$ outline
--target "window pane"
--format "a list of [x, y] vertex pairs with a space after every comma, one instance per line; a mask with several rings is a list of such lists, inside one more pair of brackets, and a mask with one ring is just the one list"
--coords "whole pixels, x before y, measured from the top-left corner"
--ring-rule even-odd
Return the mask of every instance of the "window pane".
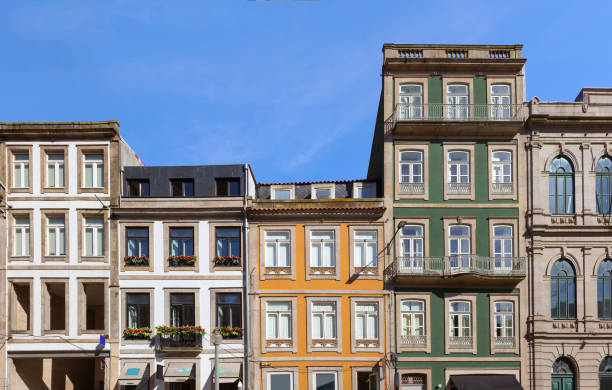
[[289, 243], [284, 243], [286, 244], [280, 244], [279, 246], [278, 259], [278, 266], [282, 267], [286, 267], [290, 266], [290, 261], [289, 263], [290, 256], [289, 252], [290, 248]]
[[288, 189], [275, 189], [274, 192], [274, 199], [291, 199], [291, 191]]
[[269, 381], [270, 385], [269, 390], [291, 390], [292, 388], [291, 374], [287, 373], [271, 373], [269, 377]]
[[315, 382], [316, 390], [336, 390], [335, 378], [335, 374], [331, 373], [315, 373]]
[[312, 318], [312, 338], [316, 339], [320, 339], [323, 338], [323, 319], [322, 315], [314, 315]]
[[96, 168], [96, 187], [103, 187], [104, 179], [103, 168], [103, 164], [98, 164]]
[[421, 162], [422, 160], [422, 152], [416, 151], [405, 151], [401, 153], [401, 161]]
[[492, 88], [492, 94], [504, 95], [508, 95], [510, 93], [510, 89], [508, 85], [492, 85], [491, 90]]
[[286, 302], [272, 302], [267, 304], [267, 310], [270, 311], [287, 311], [291, 310], [291, 304]]
[[85, 167], [85, 186], [88, 187], [93, 187], [93, 166], [90, 164], [86, 164]]
[[276, 245], [274, 244], [267, 244], [266, 246], [265, 259], [265, 265], [269, 267], [273, 267], [276, 266], [277, 262], [276, 257]]

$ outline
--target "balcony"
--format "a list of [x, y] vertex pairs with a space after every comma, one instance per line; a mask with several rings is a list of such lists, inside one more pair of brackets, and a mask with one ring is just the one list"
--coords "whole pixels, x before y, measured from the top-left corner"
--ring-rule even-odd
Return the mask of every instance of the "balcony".
[[495, 195], [512, 195], [513, 193], [513, 183], [492, 183], [492, 193]]
[[425, 257], [398, 257], [387, 270], [387, 277], [394, 279], [397, 283], [424, 284], [431, 283], [436, 284], [453, 282], [470, 283], [475, 279], [484, 280], [490, 280], [497, 284], [508, 282], [513, 283], [526, 277], [526, 260], [522, 257], [489, 257], [474, 255], [455, 255], [457, 256]]
[[426, 192], [425, 191], [424, 183], [400, 183], [399, 186], [399, 191], [400, 195], [422, 195]]
[[395, 109], [388, 123], [388, 127], [397, 135], [420, 135], [429, 134], [433, 131], [435, 135], [441, 136], [450, 135], [512, 135], [520, 129], [524, 120], [524, 110], [522, 104], [410, 104], [400, 103], [395, 105]]
[[494, 337], [494, 345], [496, 348], [505, 349], [513, 349], [515, 346], [515, 337], [496, 337], [498, 336]]
[[172, 335], [159, 335], [159, 350], [168, 352], [169, 351], [183, 351], [188, 352], [192, 351], [196, 352], [201, 350], [202, 346], [202, 334], [176, 334]]
[[471, 183], [447, 183], [447, 193], [450, 195], [470, 195], [471, 193]]
[[453, 337], [455, 336], [450, 336], [449, 343], [449, 347], [455, 349], [463, 349], [463, 348], [467, 349], [471, 349], [473, 345], [473, 337], [471, 336], [461, 336]]

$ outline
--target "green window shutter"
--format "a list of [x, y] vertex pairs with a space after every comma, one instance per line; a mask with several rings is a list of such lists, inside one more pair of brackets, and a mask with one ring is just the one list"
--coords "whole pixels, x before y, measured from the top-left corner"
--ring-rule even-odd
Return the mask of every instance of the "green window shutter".
[[442, 118], [443, 111], [441, 105], [443, 102], [442, 76], [430, 76], [428, 80], [428, 101], [429, 107], [428, 111], [429, 118]]
[[487, 102], [487, 93], [486, 86], [487, 88], [486, 78], [483, 76], [476, 76], [473, 83], [474, 93], [474, 101], [475, 106], [474, 112], [475, 118], [487, 118], [487, 110], [486, 106]]

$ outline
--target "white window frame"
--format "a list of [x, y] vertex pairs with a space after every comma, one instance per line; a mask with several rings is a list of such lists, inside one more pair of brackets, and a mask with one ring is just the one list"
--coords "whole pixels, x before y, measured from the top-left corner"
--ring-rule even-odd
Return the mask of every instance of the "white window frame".
[[[406, 149], [399, 152], [400, 161], [399, 159], [399, 172], [400, 183], [424, 183], [424, 154], [423, 150], [410, 150]], [[402, 157], [404, 153], [416, 153], [420, 154], [420, 159], [418, 162], [414, 161], [404, 161]], [[409, 171], [408, 175], [403, 175], [403, 169], [404, 165], [409, 167]], [[415, 166], [420, 166], [420, 174], [415, 174]], [[416, 177], [420, 176], [420, 181], [415, 180], [415, 175]], [[404, 180], [405, 176], [407, 180]]]
[[[477, 337], [478, 333], [477, 328], [477, 294], [473, 293], [444, 293], [445, 300], [444, 304], [445, 320], [445, 353], [468, 353], [477, 354]], [[471, 344], [458, 345], [451, 343], [451, 338], [453, 334], [453, 329], [466, 329], [459, 321], [459, 327], [454, 327], [452, 320], [455, 315], [459, 320], [469, 313], [469, 326], [470, 336], [462, 336], [462, 332], [459, 337], [471, 337]], [[460, 302], [469, 303], [469, 312], [451, 312], [451, 304]]]
[[[264, 260], [265, 267], [282, 268], [291, 268], [291, 231], [279, 229], [280, 230], [274, 230], [270, 229], [264, 231], [264, 255], [265, 259]], [[287, 256], [288, 264], [284, 265], [279, 265], [278, 261], [279, 257], [278, 255], [280, 251], [279, 250], [282, 245], [288, 245], [288, 251]], [[268, 253], [267, 249], [270, 244], [274, 246], [275, 257], [274, 255], [275, 264], [269, 264], [268, 262], [269, 260], [267, 254]], [[269, 235], [271, 233], [282, 233], [287, 235], [287, 239], [281, 238], [270, 238]]]
[[[376, 229], [369, 230], [363, 229], [359, 229], [352, 232], [353, 236], [353, 250], [355, 255], [353, 260], [355, 269], [366, 268], [378, 268], [378, 250], [379, 252], [378, 243], [378, 230]], [[367, 261], [367, 247], [373, 244], [374, 246], [374, 262], [361, 265], [356, 264], [357, 255], [356, 257], [357, 247], [361, 247], [362, 259], [363, 261]], [[363, 233], [374, 233], [374, 238], [366, 238], [358, 239], [356, 236]]]
[[[356, 342], [363, 341], [379, 340], [380, 336], [379, 320], [380, 318], [380, 308], [378, 302], [364, 301], [357, 301], [355, 304], [355, 327], [356, 325], [355, 338]], [[363, 325], [364, 325], [363, 330], [363, 338], [359, 338], [357, 334], [357, 324], [360, 317], [364, 318]], [[368, 324], [368, 319], [372, 318], [374, 316], [375, 322], [374, 337], [369, 337], [370, 330]], [[376, 310], [367, 311], [357, 309], [361, 305], [376, 305]]]
[[[410, 299], [402, 299], [400, 308], [401, 314], [401, 320], [402, 324], [401, 329], [401, 336], [419, 336], [426, 337], [426, 331], [427, 327], [425, 323], [426, 319], [426, 304], [424, 300], [416, 299], [408, 298]], [[415, 302], [421, 305], [421, 310], [416, 311], [412, 310], [404, 310], [404, 302]], [[415, 319], [420, 316], [421, 318], [421, 326], [415, 326], [416, 322]], [[407, 327], [404, 325], [410, 322], [409, 326], [411, 331], [409, 335], [407, 331], [406, 333]], [[420, 329], [421, 334], [417, 334], [420, 332], [415, 332], [415, 328]]]
[[[471, 166], [472, 162], [471, 153], [465, 150], [450, 150], [447, 152], [448, 164], [448, 170], [447, 183], [454, 183], [471, 184], [472, 180], [471, 175]], [[454, 153], [461, 153], [467, 155], [467, 162], [461, 161], [450, 161], [450, 155]], [[461, 168], [466, 167], [467, 174], [461, 173]], [[452, 167], [456, 167], [456, 174], [452, 174]], [[467, 177], [467, 181], [460, 181], [465, 177]], [[454, 177], [457, 181], [452, 181]]]
[[[448, 83], [446, 86], [446, 108], [445, 117], [448, 119], [465, 120], [469, 118], [470, 114], [470, 85], [465, 83], [458, 83]], [[464, 94], [450, 92], [450, 87], [461, 86], [466, 88], [466, 93]]]
[[[105, 241], [106, 241], [105, 222], [104, 217], [92, 216], [84, 216], [82, 237], [83, 241], [83, 257], [100, 257], [104, 256], [106, 248]], [[86, 238], [88, 230], [91, 230], [93, 236], [92, 239], [92, 248], [91, 254], [87, 254], [89, 248], [87, 248], [87, 240]], [[102, 242], [101, 253], [97, 253], [98, 245], [98, 235], [100, 228], [102, 231]], [[90, 222], [93, 218], [102, 220], [102, 224], [95, 224]]]
[[[407, 82], [399, 83], [399, 85], [400, 120], [415, 119], [423, 119], [424, 97], [424, 89], [422, 83]], [[418, 87], [420, 92], [417, 93], [413, 92], [402, 92], [402, 86]]]
[[[336, 232], [331, 229], [329, 230], [314, 230], [310, 231], [309, 236], [310, 257], [308, 260], [311, 268], [332, 268], [336, 267], [337, 260], [336, 257]], [[324, 247], [329, 244], [333, 245], [331, 248], [332, 258], [330, 264], [323, 264], [323, 251]], [[320, 259], [319, 258], [320, 265], [313, 264], [313, 248], [318, 245], [319, 249]], [[320, 239], [313, 238], [313, 233], [331, 233], [331, 238], [329, 239], [320, 238]]]
[[[30, 249], [31, 231], [30, 216], [28, 215], [18, 215], [14, 216], [13, 239], [13, 257], [27, 257], [31, 256]], [[21, 237], [21, 248], [17, 248], [17, 237], [19, 234]], [[27, 219], [27, 224], [17, 222], [21, 219]]]
[[[449, 337], [473, 337], [474, 333], [472, 323], [473, 325], [472, 310], [472, 302], [465, 300], [453, 300], [448, 302], [449, 318]], [[452, 311], [453, 304], [457, 303], [463, 303], [468, 304], [468, 311]], [[466, 328], [463, 324], [463, 319], [467, 318], [469, 324]], [[469, 334], [465, 335], [463, 331], [467, 329]], [[457, 320], [457, 326], [455, 326], [454, 321], [455, 317]], [[453, 335], [457, 332], [457, 336]]]
[[[46, 179], [47, 180], [46, 185], [47, 188], [65, 188], [65, 173], [66, 169], [65, 162], [65, 155], [61, 152], [50, 151], [46, 155], [47, 164], [46, 165], [47, 172]], [[62, 156], [61, 160], [57, 159], [52, 159], [52, 156]], [[50, 183], [52, 175], [55, 183], [53, 186]], [[58, 184], [60, 177], [63, 184], [60, 186]], [[59, 170], [60, 166], [62, 170], [62, 175], [59, 174]], [[51, 167], [53, 167], [53, 174], [51, 174]]]
[[[513, 301], [498, 300], [494, 302], [494, 322], [495, 326], [494, 330], [495, 337], [502, 337], [515, 338], [515, 319], [514, 321], [515, 306]], [[510, 312], [504, 311], [498, 311], [497, 304], [510, 304], [512, 309]], [[509, 316], [511, 320], [511, 325], [509, 328], [506, 324], [506, 320]], [[501, 327], [497, 326], [498, 322], [497, 321], [498, 318], [502, 318]], [[502, 335], [498, 335], [498, 330], [501, 330]], [[508, 329], [510, 334], [508, 334]]]
[[[519, 354], [520, 348], [520, 341], [519, 336], [521, 333], [521, 325], [519, 307], [519, 293], [498, 293], [496, 294], [490, 294], [489, 300], [490, 318], [490, 350], [491, 354], [500, 353], [508, 353]], [[512, 337], [513, 341], [513, 345], [502, 343], [496, 344], [497, 332], [497, 325], [496, 318], [498, 314], [503, 315], [512, 315], [512, 335], [503, 337]], [[498, 313], [495, 305], [499, 303], [512, 303], [512, 313], [504, 312]]]
[[[280, 185], [282, 186], [272, 185], [270, 189], [270, 198], [273, 200], [286, 200], [295, 199], [295, 189], [293, 185]], [[278, 199], [276, 196], [276, 191], [282, 191], [284, 190], [288, 190], [290, 195], [288, 199]]]
[[[512, 265], [514, 254], [514, 224], [505, 224], [499, 223], [492, 226], [493, 235], [493, 239], [492, 246], [494, 261], [494, 265], [495, 269], [512, 270]], [[497, 235], [495, 229], [499, 227], [503, 227], [510, 228], [511, 236], [501, 235]], [[502, 249], [500, 253], [496, 249], [496, 242], [501, 240], [501, 247]], [[506, 245], [509, 240], [510, 252], [507, 251], [507, 245]]]
[[[491, 152], [492, 160], [491, 168], [492, 178], [491, 176], [492, 183], [502, 183], [513, 184], [513, 167], [512, 161], [513, 163], [512, 151], [508, 150], [495, 150]], [[509, 155], [511, 159], [507, 162], [501, 161], [496, 161], [495, 158], [497, 153], [504, 153]], [[503, 171], [505, 166], [510, 166], [510, 173], [505, 175]], [[496, 173], [496, 167], [498, 171]], [[499, 171], [502, 174], [498, 174]], [[505, 180], [508, 179], [508, 181]]]
[[[66, 221], [64, 215], [59, 216], [57, 215], [46, 215], [47, 220], [46, 243], [47, 243], [46, 254], [48, 256], [66, 256]], [[51, 254], [51, 238], [50, 240], [52, 230], [54, 230], [55, 238], [55, 243], [56, 252]], [[61, 241], [59, 236], [62, 229], [64, 232], [64, 239], [63, 241], [64, 253], [60, 253], [59, 249]], [[51, 219], [62, 218], [63, 222], [61, 225], [53, 223], [51, 223]]]
[[[400, 230], [400, 248], [402, 259], [402, 268], [408, 267], [410, 270], [416, 272], [424, 270], [424, 256], [425, 244], [424, 235], [425, 227], [421, 224], [407, 224], [402, 228]], [[418, 228], [421, 232], [419, 236], [404, 235], [403, 231], [405, 227], [412, 228]], [[417, 241], [421, 243], [421, 253], [415, 250]], [[405, 242], [408, 242], [410, 249], [410, 253], [406, 253], [405, 248]]]
[[329, 184], [312, 184], [311, 187], [311, 199], [318, 199], [316, 195], [316, 191], [322, 189], [328, 189], [330, 192], [330, 197], [328, 198], [321, 198], [324, 199], [335, 199], [335, 184], [331, 183], [327, 183]]
[[[293, 331], [292, 327], [293, 323], [292, 306], [292, 302], [288, 300], [286, 301], [277, 301], [271, 301], [265, 303], [266, 313], [265, 322], [266, 320], [266, 340], [292, 340], [293, 336]], [[288, 337], [280, 337], [280, 318], [288, 316], [289, 320], [288, 333], [289, 331]], [[270, 329], [270, 317], [276, 317], [277, 324], [276, 329], [275, 335], [271, 336], [269, 335]], [[288, 304], [289, 309], [285, 310], [270, 310], [269, 305], [272, 304], [284, 304]]]
[[[83, 162], [82, 173], [83, 171], [82, 186], [84, 188], [104, 188], [104, 175], [106, 174], [104, 164], [104, 152], [83, 152]], [[87, 169], [88, 165], [91, 165], [92, 173], [92, 186], [87, 186]], [[102, 156], [102, 159], [89, 160], [86, 158], [89, 156]], [[102, 169], [102, 177], [98, 178], [98, 174], [97, 172], [100, 165]]]
[[[510, 119], [512, 111], [512, 100], [511, 85], [506, 83], [495, 83], [490, 85], [490, 92], [491, 114], [491, 119]], [[508, 88], [508, 93], [506, 94], [493, 93], [493, 89], [500, 86], [504, 86]], [[507, 98], [507, 101], [504, 101], [504, 98]]]
[[[15, 152], [12, 154], [13, 162], [12, 166], [13, 180], [12, 187], [19, 189], [26, 189], [30, 187], [30, 181], [29, 183], [30, 173], [30, 156], [28, 152]], [[22, 185], [16, 186], [17, 175], [17, 169], [18, 165], [20, 169], [19, 172], [20, 184]], [[24, 160], [17, 160], [17, 156], [24, 156], [27, 158]]]
[[[336, 340], [338, 332], [337, 325], [337, 309], [335, 301], [314, 301], [310, 302], [311, 316], [311, 336], [313, 340]], [[320, 323], [321, 327], [321, 337], [315, 337], [314, 331], [316, 326], [314, 326], [316, 317], [320, 317], [321, 319]], [[333, 325], [332, 335], [327, 334], [326, 320], [331, 318]], [[334, 309], [330, 311], [324, 310], [316, 310], [315, 307], [317, 305], [331, 305]]]
[[[353, 198], [358, 199], [367, 199], [376, 198], [377, 187], [375, 182], [363, 182], [361, 183], [354, 183], [353, 186]], [[363, 192], [369, 192], [374, 194], [374, 196], [368, 197], [364, 197]], [[359, 191], [361, 191], [362, 192], [361, 196], [359, 196]]]
[[[471, 243], [473, 234], [471, 225], [467, 224], [452, 224], [448, 226], [448, 232], [449, 264], [450, 268], [469, 268], [471, 265], [472, 243]], [[451, 229], [454, 227], [464, 227], [468, 229], [468, 235], [451, 235]], [[468, 248], [466, 252], [462, 248], [462, 244], [467, 240]], [[453, 251], [452, 244], [456, 239], [457, 243], [457, 251]]]

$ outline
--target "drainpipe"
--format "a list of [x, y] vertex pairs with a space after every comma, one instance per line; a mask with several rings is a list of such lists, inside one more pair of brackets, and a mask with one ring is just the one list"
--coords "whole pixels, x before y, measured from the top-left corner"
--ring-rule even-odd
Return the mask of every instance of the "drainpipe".
[[250, 383], [249, 355], [250, 351], [249, 346], [250, 342], [249, 337], [250, 330], [249, 319], [250, 312], [249, 307], [249, 283], [248, 274], [249, 270], [248, 255], [248, 227], [247, 208], [249, 185], [250, 170], [248, 164], [244, 164], [245, 185], [243, 203], [243, 303], [243, 320], [244, 324], [243, 329], [243, 349], [244, 353], [243, 376], [244, 390], [251, 390]]

